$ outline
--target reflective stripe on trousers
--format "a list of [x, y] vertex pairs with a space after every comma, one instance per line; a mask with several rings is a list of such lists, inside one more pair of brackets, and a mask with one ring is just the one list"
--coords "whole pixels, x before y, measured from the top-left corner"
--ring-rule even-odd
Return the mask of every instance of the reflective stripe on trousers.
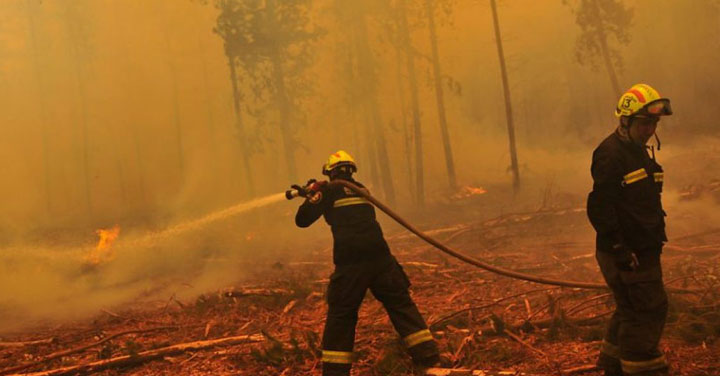
[[407, 336], [402, 339], [406, 343], [407, 347], [412, 347], [427, 341], [432, 341], [433, 339], [431, 332], [427, 328], [422, 330], [418, 331]]
[[351, 364], [353, 360], [353, 352], [340, 351], [322, 350], [322, 361], [326, 363], [347, 364]]

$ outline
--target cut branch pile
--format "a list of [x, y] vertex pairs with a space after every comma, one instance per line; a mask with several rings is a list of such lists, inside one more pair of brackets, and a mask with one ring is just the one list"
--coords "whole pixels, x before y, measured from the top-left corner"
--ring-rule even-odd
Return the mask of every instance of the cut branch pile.
[[[283, 268], [256, 266], [257, 280], [263, 287], [240, 287], [203, 295], [194, 301], [177, 301], [174, 295], [163, 308], [134, 307], [106, 309], [93, 322], [36, 331], [0, 342], [0, 375], [34, 370], [33, 375], [56, 375], [99, 372], [104, 369], [131, 367], [136, 374], [231, 374], [319, 376], [321, 339], [326, 309], [324, 297], [326, 282], [332, 268], [329, 254], [324, 253], [305, 259], [283, 261]], [[563, 286], [541, 286], [525, 281], [507, 278], [467, 265], [432, 249], [415, 237], [396, 236], [389, 244], [413, 283], [412, 294], [439, 344], [444, 368], [429, 369], [426, 375], [598, 375], [592, 363], [614, 304], [608, 292]], [[587, 240], [591, 234], [569, 231], [574, 223], [586, 220], [583, 212], [571, 209], [507, 215], [473, 224], [460, 224], [434, 232], [443, 242], [505, 268], [545, 275], [553, 279], [599, 284], [602, 280]], [[679, 375], [702, 374], [703, 369], [720, 369], [720, 347], [715, 339], [720, 335], [720, 290], [717, 284], [720, 271], [708, 244], [720, 244], [720, 232], [682, 237], [664, 256], [666, 285], [676, 290], [699, 291], [693, 294], [671, 294], [671, 311], [664, 348]], [[404, 376], [413, 374], [412, 365], [380, 302], [368, 297], [360, 310], [356, 338], [357, 374]]]

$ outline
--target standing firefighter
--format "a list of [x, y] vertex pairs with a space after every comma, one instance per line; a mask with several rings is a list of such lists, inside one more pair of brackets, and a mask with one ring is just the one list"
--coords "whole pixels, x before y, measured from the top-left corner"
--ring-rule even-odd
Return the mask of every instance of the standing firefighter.
[[594, 183], [587, 204], [587, 214], [597, 233], [596, 244], [596, 256], [602, 273], [614, 296], [616, 307], [603, 342], [598, 363], [606, 375], [659, 375], [667, 373], [668, 367], [664, 356], [658, 348], [667, 313], [668, 303], [663, 284], [660, 257], [663, 245], [666, 241], [664, 213], [661, 203], [663, 169], [655, 160], [654, 147], [645, 145], [654, 134], [660, 150], [660, 144], [655, 131], [661, 116], [672, 115], [669, 99], [662, 98], [656, 90], [646, 84], [636, 84], [621, 96], [615, 114], [621, 120], [618, 128], [597, 147], [593, 154], [591, 171]]
[[[415, 364], [422, 366], [431, 366], [439, 360], [437, 346], [427, 326], [408, 292], [410, 283], [402, 268], [391, 254], [375, 215], [374, 206], [350, 189], [342, 186], [329, 186], [311, 179], [305, 187], [293, 186], [306, 201], [299, 207], [295, 220], [298, 227], [308, 227], [322, 215], [331, 227], [334, 241], [333, 258], [335, 269], [331, 276], [327, 292], [328, 309], [322, 344], [323, 376], [349, 375], [353, 358], [353, 348], [359, 308], [368, 288], [384, 306], [395, 328], [403, 339]], [[339, 151], [330, 156], [322, 171], [331, 181], [341, 179], [363, 187], [351, 177], [357, 168], [353, 159], [346, 151]]]

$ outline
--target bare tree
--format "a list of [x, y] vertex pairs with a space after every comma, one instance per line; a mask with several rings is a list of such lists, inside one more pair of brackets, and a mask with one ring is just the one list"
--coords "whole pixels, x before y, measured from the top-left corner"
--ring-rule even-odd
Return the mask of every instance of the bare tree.
[[[217, 31], [225, 41], [226, 53], [229, 57], [235, 86], [240, 78], [239, 67], [242, 71], [257, 104], [254, 110], [259, 121], [264, 122], [269, 112], [260, 103], [265, 100], [271, 102], [278, 115], [277, 123], [284, 150], [286, 167], [290, 181], [296, 181], [295, 152], [299, 145], [295, 134], [305, 120], [300, 104], [308, 93], [309, 84], [304, 73], [313, 60], [310, 47], [319, 34], [310, 21], [309, 13], [311, 0], [286, 0], [279, 2], [275, 0], [216, 0], [216, 7], [225, 11], [218, 20]], [[249, 146], [246, 141], [245, 148]]]
[[395, 195], [384, 131], [377, 100], [377, 78], [376, 65], [369, 42], [368, 37], [366, 14], [359, 14], [357, 22], [353, 25], [355, 29], [358, 55], [362, 62], [359, 66], [359, 75], [363, 84], [363, 95], [371, 117], [370, 119], [372, 126], [372, 137], [375, 141], [375, 145], [378, 161], [378, 166], [382, 176], [382, 184], [385, 198], [392, 206], [395, 202]]
[[78, 93], [80, 117], [79, 124], [82, 146], [82, 166], [86, 208], [89, 216], [92, 217], [93, 209], [90, 164], [90, 140], [88, 126], [88, 115], [89, 110], [87, 102], [87, 98], [86, 77], [85, 73], [89, 71], [86, 65], [90, 57], [90, 48], [88, 28], [90, 19], [87, 15], [85, 7], [89, 4], [83, 2], [69, 2], [64, 4], [64, 13], [65, 23], [69, 38], [70, 49], [69, 50], [74, 61], [73, 70]]
[[576, 42], [576, 58], [581, 65], [589, 65], [596, 69], [596, 59], [600, 57], [606, 69], [613, 92], [614, 97], [619, 97], [621, 93], [621, 88], [619, 84], [616, 71], [622, 68], [622, 57], [617, 48], [612, 46], [613, 38], [619, 46], [630, 44], [629, 29], [632, 23], [633, 11], [625, 6], [620, 0], [578, 0], [572, 3], [568, 0], [562, 0], [565, 4], [570, 5], [576, 16], [576, 22], [581, 29], [581, 33]]
[[[145, 157], [142, 151], [140, 140], [140, 132], [137, 120], [132, 118], [130, 114], [127, 114], [128, 117], [124, 119], [123, 129], [130, 134], [132, 142], [132, 146], [134, 157], [134, 164], [137, 171], [137, 183], [140, 199], [140, 204], [145, 206], [148, 202], [148, 195], [145, 184], [146, 174], [146, 168]], [[119, 28], [124, 25], [119, 17], [124, 5], [116, 2], [114, 5], [119, 8], [113, 12], [113, 19], [115, 26]], [[118, 61], [123, 67], [126, 75], [129, 75], [129, 61], [127, 53], [119, 54]], [[134, 94], [127, 85], [125, 88], [125, 97], [128, 101]], [[128, 51], [129, 46], [125, 39], [121, 39], [121, 50]]]
[[239, 88], [239, 79], [238, 68], [241, 64], [240, 55], [252, 49], [252, 42], [248, 38], [249, 31], [247, 29], [252, 26], [245, 22], [244, 15], [250, 11], [242, 2], [231, 0], [220, 0], [215, 2], [215, 7], [220, 10], [214, 30], [224, 41], [224, 51], [228, 61], [229, 72], [232, 90], [233, 106], [235, 117], [235, 130], [244, 171], [248, 196], [252, 197], [255, 193], [255, 186], [250, 162], [251, 152], [245, 128], [241, 106], [242, 94]]
[[395, 201], [395, 193], [385, 135], [385, 131], [380, 113], [378, 101], [378, 81], [377, 64], [370, 38], [367, 24], [373, 15], [372, 10], [383, 9], [383, 2], [356, 2], [350, 3], [338, 0], [334, 3], [335, 7], [335, 15], [338, 19], [338, 23], [345, 26], [344, 31], [345, 37], [349, 42], [352, 59], [353, 75], [347, 78], [352, 80], [350, 86], [352, 94], [361, 105], [369, 126], [365, 128], [366, 152], [371, 168], [373, 183], [381, 185], [384, 198], [392, 205]]
[[509, 145], [511, 161], [511, 167], [513, 174], [513, 184], [514, 192], [517, 193], [520, 188], [520, 180], [516, 147], [510, 91], [507, 74], [500, 27], [498, 14], [495, 0], [490, 0], [496, 43], [500, 65], [506, 112], [506, 117], [509, 141]]
[[[334, 127], [340, 134], [351, 133], [353, 140], [354, 150], [363, 150], [364, 152], [356, 155], [356, 159], [360, 161], [370, 179], [372, 186], [380, 186], [380, 178], [378, 170], [376, 154], [373, 146], [372, 133], [369, 127], [362, 127], [360, 117], [367, 112], [358, 108], [358, 100], [362, 95], [362, 91], [359, 73], [357, 50], [356, 33], [346, 28], [348, 21], [355, 17], [354, 8], [346, 6], [346, 1], [338, 0], [333, 4], [332, 10], [339, 29], [345, 31], [340, 33], [336, 46], [336, 51], [339, 63], [336, 71], [338, 84], [342, 86], [342, 106], [348, 110], [350, 130], [340, 124]], [[361, 135], [360, 128], [364, 131]]]
[[25, 7], [29, 29], [30, 44], [32, 51], [32, 57], [33, 67], [36, 83], [37, 94], [38, 100], [37, 109], [40, 116], [42, 139], [42, 154], [43, 166], [45, 206], [48, 213], [52, 211], [51, 170], [48, 121], [47, 105], [43, 87], [44, 81], [44, 72], [40, 65], [40, 51], [38, 31], [38, 27], [36, 21], [37, 14], [40, 10], [40, 2], [37, 0], [25, 0]]
[[450, 189], [455, 190], [457, 187], [457, 181], [446, 116], [440, 62], [435, 20], [435, 9], [436, 5], [434, 0], [425, 0], [425, 11], [427, 18], [429, 32], [432, 51], [432, 62], [435, 88], [438, 116], [442, 139], [449, 185]]
[[407, 13], [407, 4], [406, 0], [398, 0], [397, 9], [397, 17], [399, 37], [398, 39], [405, 55], [405, 60], [408, 79], [410, 86], [410, 92], [411, 98], [410, 102], [413, 122], [413, 135], [415, 150], [415, 190], [416, 194], [415, 198], [418, 206], [424, 206], [424, 177], [423, 154], [423, 142], [418, 90], [417, 78], [415, 70], [415, 51], [411, 42]]

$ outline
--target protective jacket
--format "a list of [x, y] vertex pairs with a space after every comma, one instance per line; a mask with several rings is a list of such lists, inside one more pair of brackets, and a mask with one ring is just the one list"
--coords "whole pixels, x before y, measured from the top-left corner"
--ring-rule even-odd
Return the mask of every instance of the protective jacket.
[[637, 252], [650, 249], [661, 249], [663, 242], [667, 241], [665, 230], [664, 213], [661, 202], [661, 196], [663, 181], [663, 169], [654, 159], [649, 156], [645, 148], [623, 137], [616, 131], [605, 139], [595, 150], [593, 154], [591, 171], [594, 182], [593, 189], [588, 198], [587, 207], [587, 214], [597, 233], [597, 250], [602, 251], [610, 251], [614, 245], [623, 243]]
[[[295, 219], [297, 227], [307, 227], [313, 224], [322, 215], [331, 228], [334, 240], [333, 249], [333, 258], [335, 265], [344, 265], [368, 262], [390, 257], [390, 250], [383, 236], [382, 230], [376, 219], [374, 206], [364, 198], [348, 188], [340, 186], [336, 186], [322, 190], [322, 198], [316, 204], [307, 199], [299, 208]], [[348, 181], [363, 188], [362, 184], [350, 178]]]

